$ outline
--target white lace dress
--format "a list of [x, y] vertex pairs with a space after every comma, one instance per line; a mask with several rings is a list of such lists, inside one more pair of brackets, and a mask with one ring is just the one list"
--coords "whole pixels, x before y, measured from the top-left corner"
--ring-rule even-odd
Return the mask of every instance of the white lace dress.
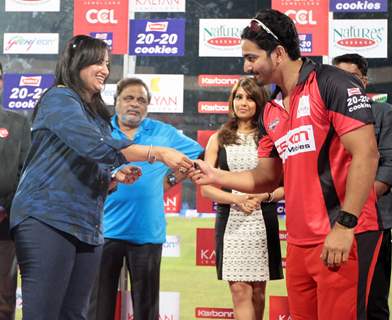
[[[260, 209], [255, 211], [249, 215], [237, 210], [235, 206], [231, 206], [228, 219], [224, 233], [223, 244], [222, 279], [229, 281], [264, 281], [269, 280], [268, 252], [267, 243], [267, 234], [262, 212]], [[245, 134], [237, 133], [243, 142], [238, 145], [225, 146], [228, 167], [230, 171], [242, 171], [252, 169], [256, 166], [258, 162], [257, 149], [253, 134]], [[233, 190], [233, 193], [241, 194], [240, 192]]]

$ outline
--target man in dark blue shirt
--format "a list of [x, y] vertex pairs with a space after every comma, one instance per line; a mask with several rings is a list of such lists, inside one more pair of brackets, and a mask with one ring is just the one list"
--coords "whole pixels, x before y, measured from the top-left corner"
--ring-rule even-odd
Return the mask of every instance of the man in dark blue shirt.
[[[369, 294], [367, 310], [368, 319], [377, 320], [389, 320], [389, 310], [388, 301], [391, 273], [391, 255], [392, 251], [391, 244], [392, 212], [392, 195], [391, 191], [392, 179], [392, 105], [385, 103], [372, 102], [371, 104], [375, 122], [376, 136], [380, 158], [374, 186], [378, 200], [377, 201], [377, 207], [379, 212], [380, 224], [383, 229], [383, 238]], [[338, 67], [358, 77], [366, 89], [368, 82], [367, 74], [368, 68], [368, 64], [365, 58], [357, 54], [346, 54], [334, 58], [332, 63]]]

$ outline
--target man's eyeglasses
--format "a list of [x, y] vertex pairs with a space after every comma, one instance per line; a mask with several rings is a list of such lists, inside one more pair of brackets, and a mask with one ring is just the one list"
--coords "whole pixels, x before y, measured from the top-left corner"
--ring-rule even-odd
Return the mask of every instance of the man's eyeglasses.
[[273, 36], [277, 41], [280, 41], [278, 37], [262, 22], [259, 20], [254, 18], [250, 20], [249, 27], [252, 32], [258, 32], [262, 29], [261, 28], [266, 32]]

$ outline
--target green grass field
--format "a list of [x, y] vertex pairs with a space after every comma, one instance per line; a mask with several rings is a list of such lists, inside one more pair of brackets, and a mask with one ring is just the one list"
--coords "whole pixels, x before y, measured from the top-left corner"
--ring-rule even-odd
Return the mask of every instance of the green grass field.
[[[177, 258], [173, 257], [164, 257], [162, 261], [161, 274], [161, 291], [173, 291], [180, 292], [180, 320], [187, 320], [195, 319], [195, 307], [208, 307], [231, 308], [232, 306], [230, 293], [226, 281], [217, 281], [214, 267], [206, 266], [196, 266], [195, 248], [196, 228], [214, 228], [214, 218], [199, 218], [167, 217], [167, 234], [180, 236], [181, 247], [181, 257]], [[269, 282], [267, 286], [267, 293], [265, 315], [264, 319], [269, 319], [269, 295], [287, 295], [284, 280]], [[282, 250], [282, 255], [285, 256], [286, 250], [286, 242], [281, 242]], [[21, 310], [17, 310], [17, 320], [21, 319]], [[281, 229], [284, 229], [284, 220], [280, 219]]]

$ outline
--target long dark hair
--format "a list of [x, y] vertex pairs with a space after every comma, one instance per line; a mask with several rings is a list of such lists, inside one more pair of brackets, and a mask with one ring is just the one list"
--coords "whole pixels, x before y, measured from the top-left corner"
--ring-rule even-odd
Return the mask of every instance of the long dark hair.
[[[88, 112], [95, 116], [98, 115], [102, 117], [106, 121], [110, 122], [110, 115], [109, 111], [106, 107], [100, 92], [95, 93], [92, 97], [91, 101], [86, 101], [84, 92], [85, 88], [85, 84], [80, 77], [80, 70], [91, 65], [100, 63], [104, 60], [106, 52], [109, 52], [108, 46], [104, 41], [85, 35], [77, 35], [70, 39], [67, 43], [56, 65], [54, 86], [65, 86], [71, 89], [77, 93], [83, 101], [84, 105]], [[39, 107], [39, 100], [35, 107], [33, 115], [33, 120], [35, 117]]]
[[[227, 122], [223, 125], [218, 134], [218, 141], [220, 146], [234, 144], [239, 144], [239, 137], [237, 133], [239, 120], [235, 113], [234, 108], [234, 100], [237, 92], [239, 88], [242, 88], [256, 104], [256, 111], [254, 115], [251, 120], [252, 127], [257, 129], [258, 125], [258, 121], [264, 109], [264, 106], [267, 100], [267, 94], [265, 89], [259, 85], [257, 83], [253, 78], [241, 78], [233, 87], [230, 94], [229, 99], [229, 118]], [[257, 145], [259, 137], [257, 132], [255, 135], [255, 141]]]

